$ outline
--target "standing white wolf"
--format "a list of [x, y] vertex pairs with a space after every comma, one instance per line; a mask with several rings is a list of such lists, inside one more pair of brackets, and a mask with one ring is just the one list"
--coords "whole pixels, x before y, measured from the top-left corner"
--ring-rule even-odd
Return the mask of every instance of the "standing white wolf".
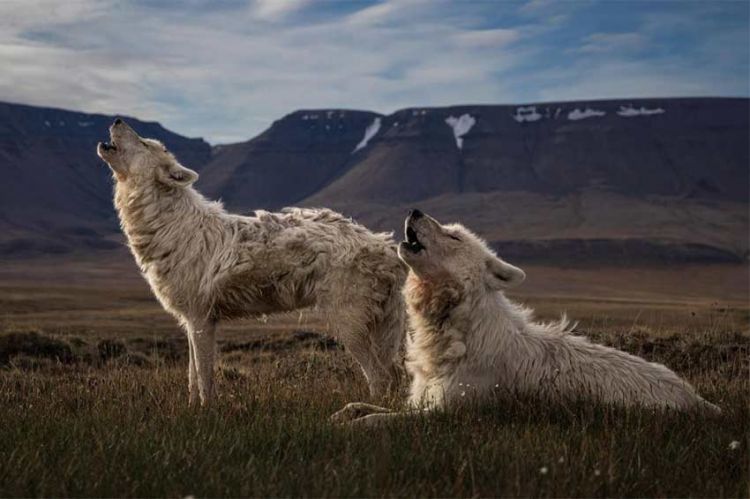
[[115, 205], [132, 253], [159, 301], [186, 329], [189, 342], [189, 381], [190, 403], [210, 401], [214, 391], [215, 331], [218, 320], [257, 316], [318, 305], [328, 314], [332, 334], [341, 341], [361, 365], [373, 396], [381, 396], [391, 383], [405, 324], [403, 299], [400, 291], [407, 272], [398, 258], [395, 245], [389, 235], [374, 233], [335, 212], [323, 209], [287, 209], [279, 213], [257, 212], [251, 217], [227, 214], [219, 202], [209, 202], [192, 187], [199, 174], [179, 164], [160, 142], [140, 137], [119, 118], [110, 128], [111, 143], [99, 143], [97, 153], [113, 170], [115, 178]]
[[[409, 402], [410, 407], [440, 408], [463, 401], [505, 392], [536, 395], [552, 399], [588, 397], [604, 403], [647, 406], [685, 410], [704, 408], [719, 412], [718, 408], [702, 399], [689, 384], [663, 365], [651, 362], [615, 349], [591, 343], [582, 337], [571, 335], [565, 318], [558, 323], [541, 324], [533, 321], [531, 311], [508, 300], [501, 291], [524, 282], [525, 272], [497, 257], [482, 240], [461, 225], [443, 225], [415, 209], [405, 222], [406, 241], [399, 246], [399, 255], [410, 268], [404, 292], [408, 308], [411, 330], [407, 338], [407, 369], [412, 378]], [[399, 415], [371, 405], [352, 403], [332, 417], [339, 421], [362, 417], [356, 421], [368, 424]]]

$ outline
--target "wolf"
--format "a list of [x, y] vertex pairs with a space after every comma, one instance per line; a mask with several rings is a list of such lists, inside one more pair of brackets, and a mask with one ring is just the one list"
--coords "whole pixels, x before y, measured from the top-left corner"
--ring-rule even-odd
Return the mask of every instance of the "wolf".
[[214, 394], [213, 370], [216, 357], [216, 330], [218, 322], [318, 306], [328, 319], [333, 336], [343, 343], [362, 368], [373, 397], [385, 395], [394, 380], [405, 327], [405, 308], [401, 292], [407, 271], [397, 254], [396, 245], [389, 234], [375, 233], [329, 209], [289, 208], [277, 213], [257, 211], [250, 217], [227, 213], [219, 202], [210, 202], [192, 187], [199, 174], [180, 164], [160, 141], [141, 137], [127, 124], [118, 118], [110, 128], [110, 141], [97, 144], [97, 155], [110, 166], [115, 180], [114, 203], [131, 252], [160, 304], [186, 329], [189, 347], [189, 404], [208, 404]]
[[[615, 349], [592, 343], [583, 337], [573, 335], [567, 319], [552, 323], [535, 323], [531, 310], [514, 303], [502, 292], [525, 281], [525, 271], [497, 257], [482, 239], [461, 225], [444, 225], [418, 210], [413, 210], [405, 222], [405, 241], [400, 244], [398, 254], [410, 269], [404, 289], [410, 326], [407, 336], [407, 370], [411, 377], [408, 405], [411, 409], [440, 409], [470, 400], [503, 393], [524, 394], [552, 399], [587, 398], [610, 404], [682, 410], [706, 409], [719, 413], [718, 407], [702, 399], [692, 386], [666, 367]], [[334, 421], [370, 424], [399, 414], [367, 404], [351, 403], [332, 417]]]

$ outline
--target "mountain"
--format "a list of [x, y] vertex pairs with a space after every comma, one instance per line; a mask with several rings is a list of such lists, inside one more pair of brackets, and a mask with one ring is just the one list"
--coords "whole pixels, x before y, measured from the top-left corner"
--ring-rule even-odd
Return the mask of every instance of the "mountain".
[[[559, 196], [577, 193], [593, 187], [636, 197], [655, 195], [748, 202], [748, 125], [749, 107], [747, 99], [645, 99], [641, 100], [554, 103], [524, 106], [462, 106], [432, 109], [406, 109], [384, 118], [382, 128], [345, 174], [312, 197], [311, 201], [323, 203], [346, 201], [412, 202], [447, 193], [460, 193], [524, 191]], [[460, 145], [456, 139], [454, 127], [461, 128]]]
[[[108, 137], [108, 129], [115, 117], [0, 102], [0, 165], [4, 180], [0, 185], [0, 254], [18, 254], [67, 252], [74, 248], [83, 248], [120, 246], [117, 230], [118, 224], [112, 204], [112, 183], [110, 171], [96, 155], [96, 143]], [[210, 145], [201, 139], [189, 139], [167, 130], [157, 123], [140, 121], [134, 118], [125, 117], [141, 134], [161, 140], [185, 163], [198, 168], [208, 162], [211, 152]]]
[[[204, 177], [221, 179], [208, 193], [223, 198], [229, 209], [243, 211], [294, 204], [333, 207], [378, 230], [399, 230], [406, 210], [416, 205], [442, 219], [465, 222], [490, 240], [505, 255], [518, 259], [568, 261], [621, 259], [655, 261], [744, 261], [748, 254], [749, 117], [750, 100], [727, 98], [677, 98], [566, 102], [512, 106], [495, 105], [405, 109], [387, 116], [368, 114], [344, 133], [336, 125], [338, 110], [303, 111], [287, 115], [257, 139], [219, 152], [205, 170]], [[235, 164], [238, 174], [215, 174], [215, 165]], [[324, 160], [310, 151], [325, 148], [328, 157]], [[367, 137], [366, 144], [354, 151], [352, 144]], [[315, 125], [310, 125], [310, 115], [318, 116]]]
[[220, 197], [230, 206], [249, 208], [263, 207], [277, 208], [291, 204], [312, 195], [347, 168], [353, 151], [363, 139], [364, 130], [379, 118], [378, 114], [365, 111], [337, 110], [304, 110], [295, 112], [273, 123], [270, 128], [257, 137], [243, 143], [221, 146], [213, 160], [206, 165], [199, 187], [210, 197]]
[[[162, 139], [182, 162], [202, 172], [197, 187], [211, 198], [221, 198], [230, 210], [276, 209], [287, 205], [330, 206], [378, 230], [399, 230], [406, 211], [415, 205], [445, 221], [460, 221], [481, 233], [507, 258], [561, 262], [666, 261], [748, 261], [749, 100], [728, 98], [680, 98], [564, 102], [515, 106], [487, 105], [404, 109], [387, 116], [367, 111], [332, 109], [296, 111], [280, 119], [259, 136], [242, 143], [211, 147], [200, 139], [186, 139], [155, 124], [128, 119], [141, 134]], [[4, 104], [0, 106], [0, 167], [11, 173], [0, 191], [0, 253], [26, 254], [35, 249], [48, 252], [118, 244], [108, 171], [93, 152], [95, 147], [114, 117]]]

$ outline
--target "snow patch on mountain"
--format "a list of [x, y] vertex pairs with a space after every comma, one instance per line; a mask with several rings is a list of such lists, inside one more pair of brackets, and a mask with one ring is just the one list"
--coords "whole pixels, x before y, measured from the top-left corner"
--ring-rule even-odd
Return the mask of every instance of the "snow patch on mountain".
[[360, 141], [352, 152], [352, 154], [367, 146], [368, 142], [377, 134], [381, 127], [381, 118], [377, 117], [366, 129], [363, 139]]
[[635, 108], [631, 105], [623, 106], [621, 104], [620, 109], [617, 113], [619, 116], [626, 117], [647, 116], [666, 113], [663, 108], [659, 108], [649, 109], [645, 107]]
[[464, 114], [457, 118], [451, 115], [445, 121], [453, 130], [454, 136], [458, 149], [462, 149], [463, 142], [463, 138], [471, 129], [476, 123], [476, 119], [468, 114]]
[[606, 115], [606, 111], [595, 110], [589, 107], [582, 111], [576, 108], [572, 111], [568, 113], [568, 120], [575, 121], [589, 118], [594, 117], [601, 117]]
[[515, 114], [513, 115], [513, 119], [519, 123], [526, 122], [532, 122], [537, 121], [542, 118], [542, 115], [537, 111], [536, 106], [527, 106], [525, 107], [518, 107]]

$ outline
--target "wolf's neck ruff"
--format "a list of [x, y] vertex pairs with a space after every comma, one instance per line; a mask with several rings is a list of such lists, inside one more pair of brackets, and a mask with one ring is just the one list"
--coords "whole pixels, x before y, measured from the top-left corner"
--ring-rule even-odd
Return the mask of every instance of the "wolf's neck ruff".
[[[131, 248], [141, 266], [158, 261], [185, 246], [186, 239], [196, 236], [195, 230], [204, 227], [217, 218], [216, 207], [206, 202], [200, 194], [191, 187], [183, 188], [168, 188], [156, 184], [146, 187], [133, 188], [120, 183], [116, 186], [115, 203], [120, 218], [121, 225]], [[199, 228], [195, 225], [199, 220]]]

